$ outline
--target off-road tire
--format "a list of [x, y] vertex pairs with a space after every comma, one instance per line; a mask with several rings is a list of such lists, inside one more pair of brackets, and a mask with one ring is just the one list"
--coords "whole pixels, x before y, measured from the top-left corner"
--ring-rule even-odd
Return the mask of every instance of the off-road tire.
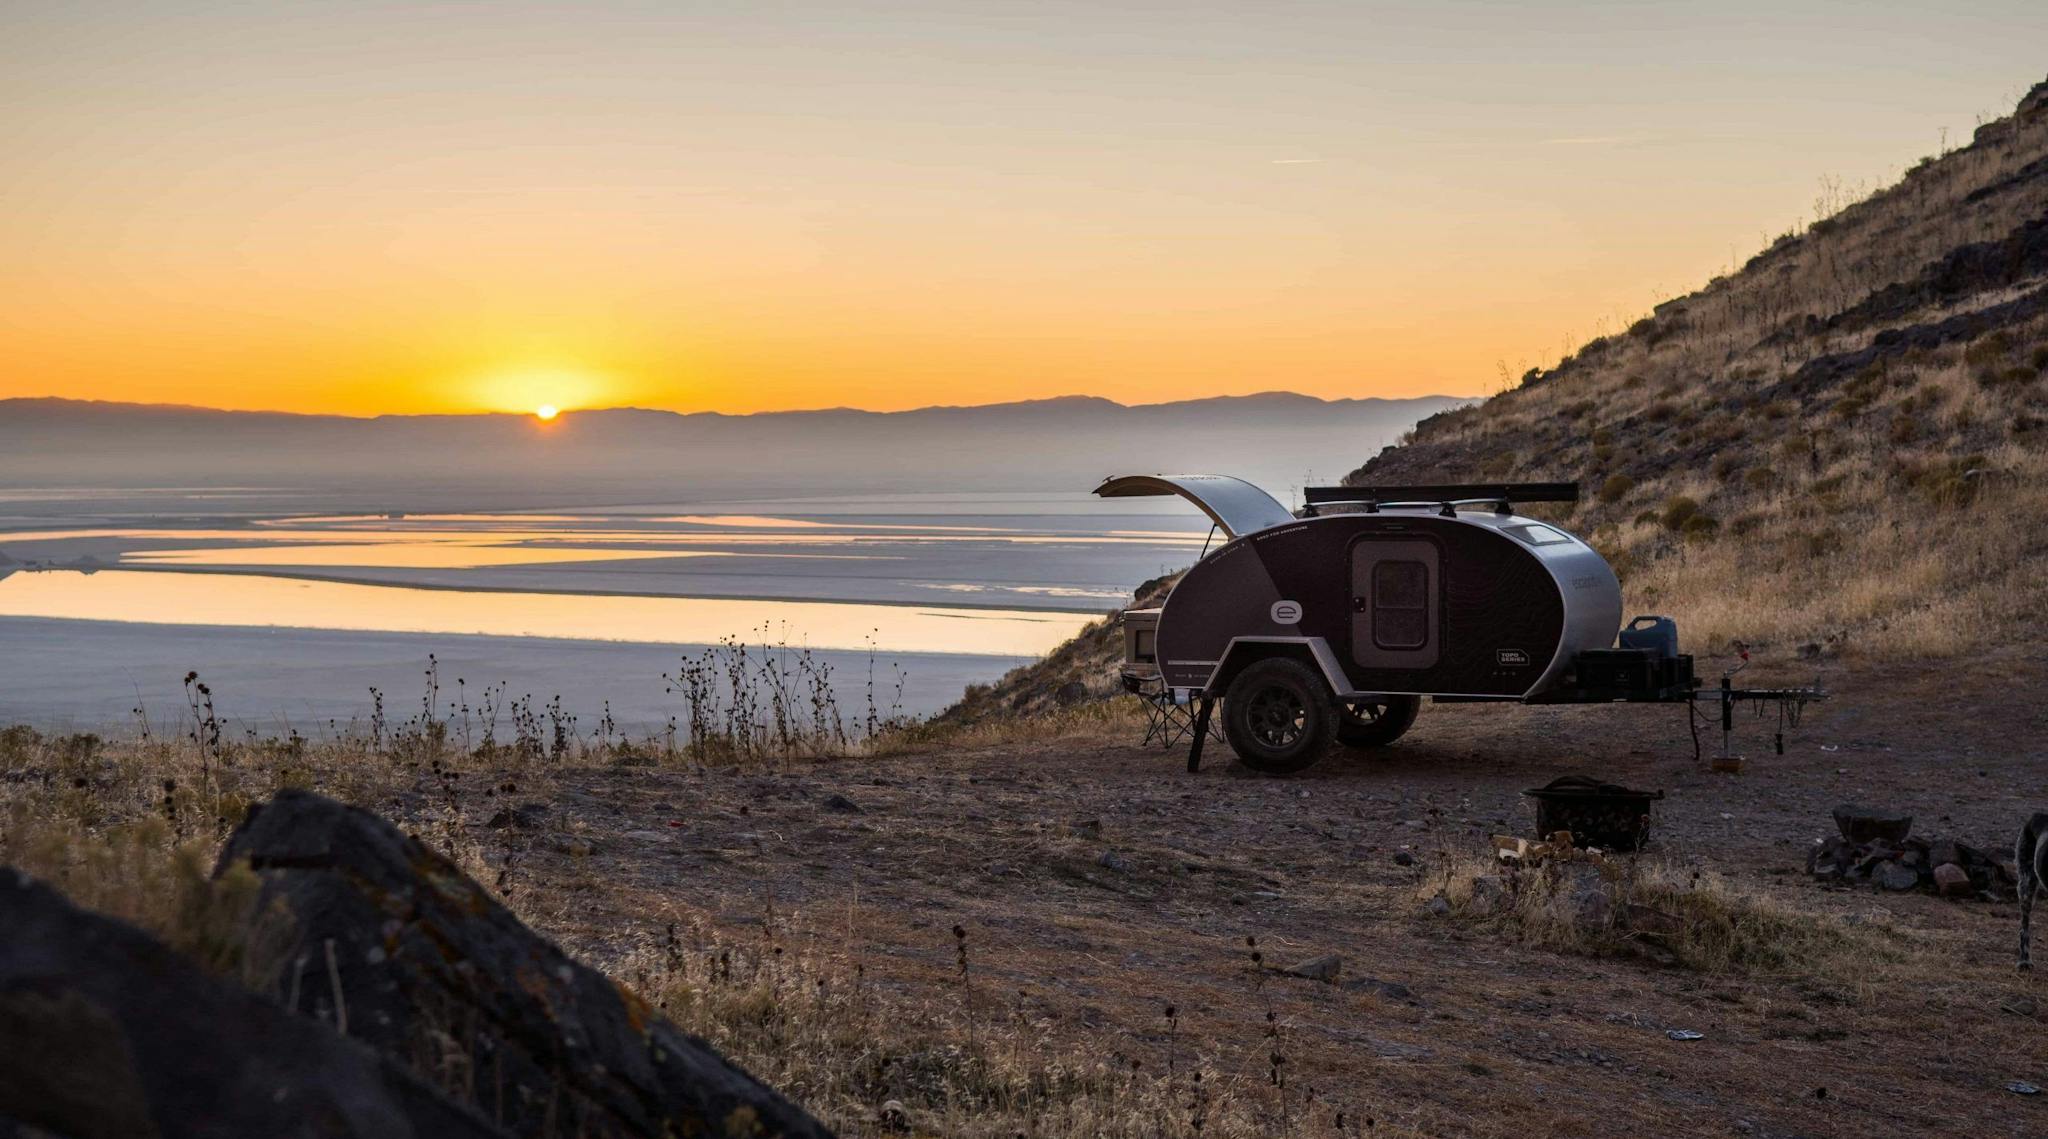
[[1392, 743], [1406, 733], [1416, 720], [1422, 699], [1413, 695], [1395, 695], [1339, 706], [1336, 728], [1336, 739], [1346, 748], [1365, 749], [1381, 747]]
[[1256, 662], [1239, 673], [1226, 690], [1223, 703], [1224, 735], [1242, 764], [1253, 771], [1271, 775], [1289, 774], [1308, 768], [1328, 752], [1335, 736], [1340, 711], [1323, 677], [1308, 665], [1291, 658], [1275, 658]]

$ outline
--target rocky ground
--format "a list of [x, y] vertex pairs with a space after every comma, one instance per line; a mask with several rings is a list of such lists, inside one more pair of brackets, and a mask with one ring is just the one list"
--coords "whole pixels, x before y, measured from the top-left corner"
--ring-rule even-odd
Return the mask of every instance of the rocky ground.
[[[1293, 780], [1250, 777], [1218, 746], [1199, 775], [1131, 738], [1054, 738], [877, 760], [802, 763], [775, 770], [575, 769], [492, 798], [512, 811], [465, 810], [480, 860], [503, 871], [516, 907], [591, 963], [624, 971], [675, 922], [701, 936], [784, 945], [838, 958], [903, 999], [956, 1001], [1090, 1055], [1161, 1072], [1197, 1064], [1269, 1088], [1278, 1067], [1298, 1132], [1397, 1124], [1434, 1134], [2048, 1134], [2048, 1099], [2007, 1089], [2013, 1081], [2048, 1084], [2043, 985], [2014, 970], [2017, 906], [1820, 885], [1804, 875], [1807, 848], [1833, 829], [1830, 808], [1857, 801], [1915, 814], [1915, 834], [2003, 850], [2028, 812], [2048, 806], [2040, 778], [2048, 713], [2030, 698], [2047, 658], [2017, 650], [1966, 666], [1830, 669], [1838, 700], [1810, 711], [1781, 758], [1771, 752], [1772, 721], [1738, 721], [1747, 770], [1726, 776], [1697, 763], [1678, 709], [1428, 706], [1411, 736], [1381, 755], [1338, 755]], [[1885, 952], [1824, 974], [1710, 975], [1635, 959], [1589, 957], [1513, 945], [1489, 929], [1430, 915], [1431, 878], [1499, 833], [1533, 830], [1520, 792], [1571, 770], [1665, 792], [1647, 859], [1712, 872], [1799, 909], [1845, 916], [1878, 929]], [[1274, 970], [1335, 953], [1342, 966], [1324, 980]], [[420, 793], [389, 804], [398, 818], [431, 814], [435, 796]]]

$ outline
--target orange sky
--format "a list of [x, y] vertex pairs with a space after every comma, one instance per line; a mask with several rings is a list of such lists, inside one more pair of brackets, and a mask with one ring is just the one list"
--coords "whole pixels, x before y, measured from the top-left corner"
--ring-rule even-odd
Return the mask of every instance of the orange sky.
[[1875, 184], [2009, 105], [2040, 73], [2048, 5], [2000, 0], [1894, 12], [1844, 2], [1493, 5], [1415, 2], [1157, 6], [1056, 4], [742, 6], [722, 13], [651, 4], [548, 6], [14, 4], [0, 27], [0, 392], [359, 414], [616, 405], [743, 411], [838, 405], [884, 409], [1092, 393], [1132, 402], [1287, 388], [1330, 397], [1492, 391], [1502, 362], [1517, 373], [1698, 283], [1812, 213], [1822, 176]]

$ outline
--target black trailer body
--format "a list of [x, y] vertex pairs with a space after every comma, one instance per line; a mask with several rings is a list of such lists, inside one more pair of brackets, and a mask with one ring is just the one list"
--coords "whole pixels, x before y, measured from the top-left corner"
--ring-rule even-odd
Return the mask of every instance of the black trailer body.
[[1551, 690], [1567, 676], [1577, 652], [1610, 646], [1621, 621], [1620, 584], [1604, 560], [1578, 540], [1544, 523], [1486, 513], [1439, 517], [1421, 510], [1311, 517], [1233, 540], [1189, 570], [1162, 606], [1154, 652], [1167, 686], [1220, 693], [1243, 665], [1285, 643], [1304, 647], [1337, 694], [1423, 694], [1523, 699]]
[[[1229, 512], [1203, 507], [1232, 537], [1185, 573], [1158, 613], [1151, 649], [1165, 686], [1219, 696], [1245, 664], [1283, 650], [1305, 654], [1339, 697], [1402, 694], [1519, 700], [1572, 692], [1578, 653], [1610, 647], [1623, 616], [1619, 581], [1600, 554], [1566, 531], [1489, 505], [1447, 510], [1439, 503], [1297, 518], [1269, 497], [1270, 509], [1250, 515], [1265, 525], [1246, 533], [1231, 533]], [[1209, 494], [1215, 479], [1146, 476], [1151, 493]], [[1127, 479], [1112, 479], [1096, 493], [1115, 496], [1144, 492]], [[1256, 489], [1232, 479], [1234, 494]]]
[[[1125, 612], [1125, 686], [1158, 701], [1197, 704], [1205, 726], [1212, 702], [1221, 699], [1225, 736], [1248, 766], [1277, 773], [1306, 767], [1334, 740], [1359, 748], [1390, 743], [1408, 729], [1422, 700], [1538, 703], [1691, 702], [1697, 690], [1689, 657], [1678, 654], [1675, 625], [1663, 618], [1640, 618], [1623, 631], [1621, 584], [1600, 553], [1558, 526], [1515, 514], [1516, 502], [1575, 500], [1574, 483], [1370, 488], [1310, 488], [1303, 511], [1291, 512], [1255, 486], [1223, 476], [1112, 477], [1095, 491], [1103, 497], [1179, 494], [1204, 510], [1227, 540], [1188, 569], [1159, 608]], [[1203, 732], [1195, 731], [1190, 765], [1198, 764]]]

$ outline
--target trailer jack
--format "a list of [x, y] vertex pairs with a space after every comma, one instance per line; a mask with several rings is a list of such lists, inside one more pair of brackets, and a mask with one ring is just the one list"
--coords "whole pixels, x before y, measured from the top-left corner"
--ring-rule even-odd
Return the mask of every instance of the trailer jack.
[[1188, 757], [1187, 769], [1190, 774], [1198, 771], [1213, 709], [1214, 698], [1206, 696], [1197, 697], [1197, 707], [1193, 737]]

